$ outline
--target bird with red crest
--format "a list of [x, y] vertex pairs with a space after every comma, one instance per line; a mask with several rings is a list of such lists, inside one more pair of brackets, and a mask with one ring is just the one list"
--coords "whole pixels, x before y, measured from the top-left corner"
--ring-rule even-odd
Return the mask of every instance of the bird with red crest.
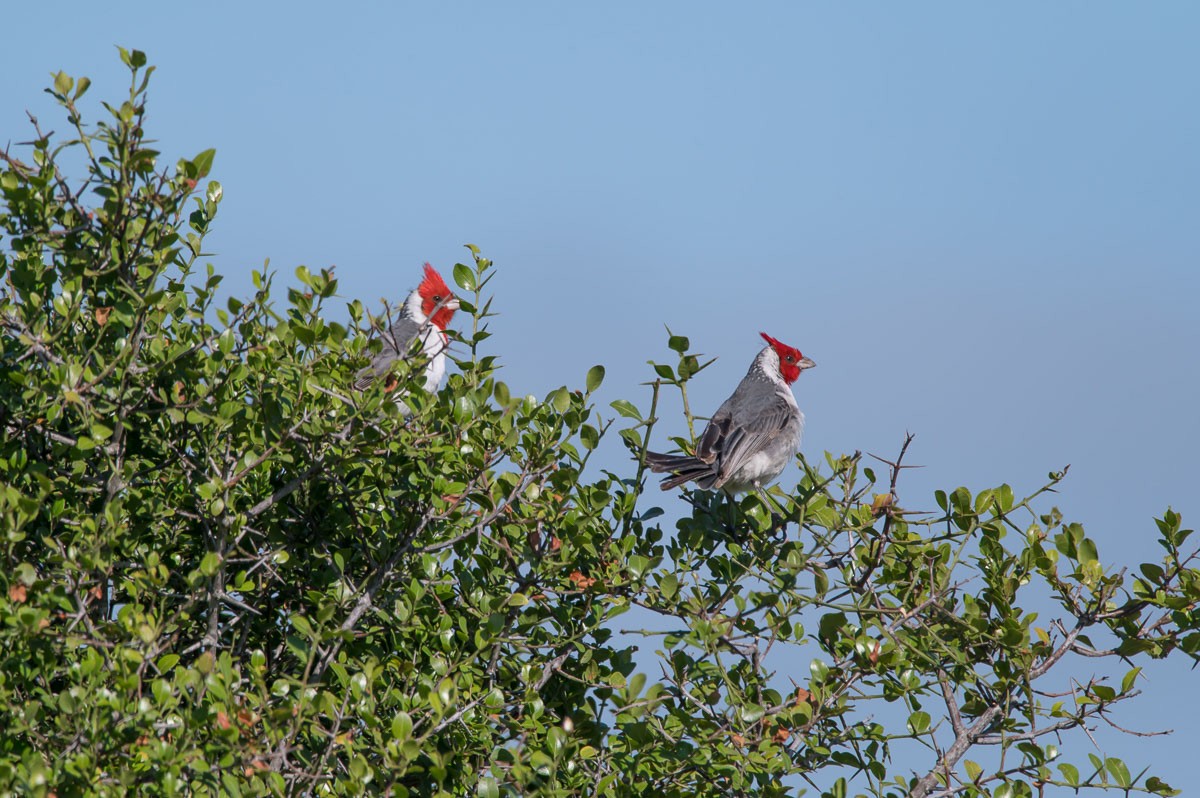
[[[423, 280], [408, 296], [382, 336], [382, 348], [369, 365], [357, 373], [354, 388], [362, 390], [376, 380], [389, 374], [397, 362], [408, 357], [415, 348], [414, 342], [420, 340], [420, 350], [426, 359], [424, 388], [428, 393], [436, 390], [446, 372], [446, 352], [449, 342], [445, 331], [459, 305], [458, 300], [438, 272], [431, 264], [425, 262]], [[389, 389], [396, 386], [389, 383]]]
[[768, 345], [758, 353], [746, 375], [732, 394], [709, 420], [692, 455], [670, 455], [647, 451], [646, 463], [653, 472], [668, 473], [661, 486], [664, 491], [693, 480], [701, 489], [720, 489], [730, 494], [759, 489], [776, 479], [798, 452], [804, 425], [804, 414], [800, 411], [791, 388], [801, 372], [817, 365], [798, 350], [766, 334], [760, 333]]

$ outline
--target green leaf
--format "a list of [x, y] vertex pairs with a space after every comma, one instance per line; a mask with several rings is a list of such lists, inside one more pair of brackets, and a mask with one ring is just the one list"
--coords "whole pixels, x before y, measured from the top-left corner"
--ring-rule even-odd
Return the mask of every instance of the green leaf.
[[827, 594], [829, 585], [828, 577], [822, 570], [818, 570], [813, 576], [814, 586], [814, 593], [817, 598], [822, 598]]
[[635, 406], [627, 400], [619, 399], [610, 403], [610, 406], [622, 416], [639, 421], [643, 420], [641, 414]]
[[590, 393], [599, 388], [602, 383], [605, 376], [605, 368], [601, 365], [596, 365], [589, 370], [586, 377], [586, 390]]
[[589, 450], [593, 450], [598, 446], [600, 438], [600, 433], [596, 428], [589, 425], [584, 425], [579, 429], [580, 440], [584, 447]]
[[1180, 791], [1173, 788], [1168, 784], [1157, 777], [1152, 776], [1147, 779], [1144, 785], [1147, 791], [1154, 794], [1166, 796], [1174, 796], [1180, 794]]
[[400, 710], [393, 718], [391, 726], [392, 737], [397, 740], [403, 742], [408, 740], [411, 736], [413, 728], [413, 721], [409, 713]]
[[982, 767], [973, 761], [969, 760], [965, 760], [964, 765], [968, 780], [973, 782], [977, 781], [982, 774], [983, 770]]
[[1002, 513], [1008, 513], [1013, 507], [1015, 501], [1013, 491], [1010, 485], [1006, 484], [1002, 484], [999, 488], [996, 489], [995, 495], [999, 508]]
[[1078, 767], [1068, 763], [1064, 763], [1057, 766], [1065, 782], [1071, 786], [1080, 786]]
[[191, 161], [195, 165], [196, 171], [195, 179], [199, 179], [208, 175], [212, 167], [215, 156], [215, 149], [207, 149], [196, 155]]
[[950, 496], [950, 503], [958, 514], [970, 514], [972, 509], [971, 496], [970, 490], [963, 486], [959, 486]]
[[633, 451], [639, 451], [642, 447], [643, 443], [641, 437], [636, 429], [622, 429], [619, 433], [620, 437], [625, 441], [627, 446]]
[[220, 565], [220, 556], [215, 552], [210, 551], [205, 554], [200, 563], [200, 570], [203, 575], [207, 577], [213, 576], [217, 571]]
[[1132, 786], [1131, 774], [1123, 761], [1116, 758], [1109, 758], [1105, 760], [1105, 767], [1111, 775], [1115, 783], [1121, 788], [1128, 789]]
[[907, 723], [907, 727], [909, 732], [914, 735], [923, 733], [929, 729], [931, 721], [931, 717], [927, 712], [921, 711], [916, 711], [909, 716]]
[[560, 413], [565, 413], [570, 406], [570, 395], [568, 390], [564, 387], [560, 387], [554, 391], [547, 397], [547, 401], [551, 404], [556, 411]]
[[493, 396], [498, 404], [502, 407], [507, 407], [511, 401], [511, 397], [510, 390], [506, 383], [497, 381], [493, 390]]
[[461, 263], [456, 263], [453, 267], [453, 278], [456, 284], [465, 291], [472, 292], [476, 291], [476, 279], [475, 274], [471, 268]]
[[65, 96], [69, 94], [74, 84], [74, 80], [64, 72], [60, 71], [55, 76], [54, 80], [55, 90], [60, 94]]
[[663, 515], [665, 511], [661, 507], [655, 506], [649, 508], [639, 516], [639, 520], [643, 523]]
[[669, 365], [650, 363], [658, 376], [664, 379], [673, 381], [675, 378], [674, 372]]
[[437, 689], [437, 694], [441, 701], [443, 706], [448, 708], [452, 706], [456, 695], [456, 689], [454, 683], [448, 678], [443, 678], [439, 683]]
[[669, 338], [668, 345], [670, 349], [681, 354], [687, 352], [690, 348], [690, 343], [688, 337], [672, 335]]
[[316, 636], [314, 631], [307, 618], [302, 615], [294, 614], [288, 618], [292, 626], [305, 637], [310, 639]]

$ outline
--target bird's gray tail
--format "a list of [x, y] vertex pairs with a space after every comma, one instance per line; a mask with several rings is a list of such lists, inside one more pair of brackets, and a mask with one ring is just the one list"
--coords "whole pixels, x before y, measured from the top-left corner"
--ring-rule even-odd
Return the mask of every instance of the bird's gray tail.
[[661, 490], [669, 490], [694, 480], [701, 489], [711, 489], [717, 477], [714, 463], [707, 463], [693, 456], [668, 455], [647, 451], [646, 456], [646, 463], [653, 473], [671, 473], [661, 483]]

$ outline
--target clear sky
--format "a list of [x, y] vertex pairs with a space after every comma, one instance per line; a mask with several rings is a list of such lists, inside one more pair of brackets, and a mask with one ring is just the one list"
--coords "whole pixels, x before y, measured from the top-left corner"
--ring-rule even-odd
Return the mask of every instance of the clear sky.
[[[120, 97], [126, 83], [114, 44], [144, 50], [156, 66], [148, 126], [171, 159], [214, 146], [225, 198], [208, 248], [236, 291], [267, 258], [282, 273], [335, 264], [345, 298], [398, 299], [416, 283], [423, 260], [446, 268], [476, 243], [498, 266], [494, 345], [514, 393], [542, 393], [562, 383], [580, 385], [589, 365], [609, 367], [603, 399], [646, 400], [647, 358], [668, 358], [664, 324], [719, 360], [693, 388], [694, 409], [710, 412], [742, 377], [766, 330], [818, 361], [796, 387], [808, 420], [804, 451], [895, 453], [907, 429], [917, 434], [909, 459], [928, 466], [901, 483], [901, 504], [932, 507], [932, 489], [1012, 483], [1018, 492], [1039, 487], [1047, 471], [1073, 464], [1058, 504], [1099, 542], [1102, 559], [1125, 565], [1159, 557], [1151, 518], [1171, 504], [1193, 528], [1198, 521], [1200, 286], [1200, 4], [1075, 2], [1051, 3], [473, 3], [279, 4], [229, 3], [17, 4], [4, 10], [5, 44], [0, 54], [0, 142], [28, 140], [24, 109], [63, 130], [41, 90], [57, 69], [93, 78], [90, 101]], [[1177, 729], [1172, 738], [1112, 741], [1132, 765], [1149, 764], [1186, 793], [1200, 789], [1194, 758], [1200, 677], [1183, 667], [1150, 668], [1146, 697], [1122, 708], [1125, 726]], [[684, 430], [668, 405], [659, 436]], [[621, 468], [622, 452], [613, 444], [607, 465]]]

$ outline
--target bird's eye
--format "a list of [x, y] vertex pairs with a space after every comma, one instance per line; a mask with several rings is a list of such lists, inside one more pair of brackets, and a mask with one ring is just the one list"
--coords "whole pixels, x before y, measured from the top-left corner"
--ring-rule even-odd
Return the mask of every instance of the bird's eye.
[[443, 298], [441, 295], [434, 295], [432, 299], [436, 302], [441, 302]]
[[787, 362], [791, 363], [795, 361], [794, 357], [790, 355], [789, 354], [786, 358]]

